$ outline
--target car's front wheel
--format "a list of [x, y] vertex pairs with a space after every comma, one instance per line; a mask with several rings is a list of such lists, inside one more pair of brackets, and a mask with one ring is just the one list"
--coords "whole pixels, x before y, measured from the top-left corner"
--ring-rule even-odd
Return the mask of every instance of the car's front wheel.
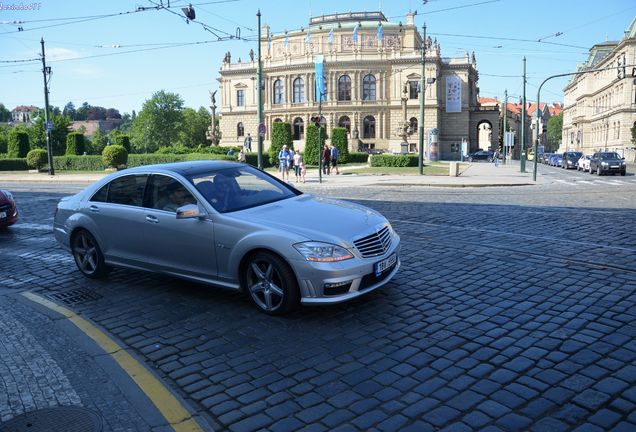
[[97, 242], [92, 234], [85, 230], [80, 230], [73, 235], [71, 242], [71, 251], [78, 269], [87, 277], [93, 279], [104, 277], [111, 269], [110, 267], [105, 264], [102, 252]]
[[299, 290], [295, 275], [287, 263], [280, 257], [268, 252], [261, 251], [254, 254], [247, 261], [244, 279], [244, 287], [251, 300], [260, 311], [272, 315], [278, 315], [283, 314], [295, 308], [299, 301]]
[[597, 170], [596, 172], [597, 176], [601, 176], [602, 174], [600, 165], [599, 167], [598, 165]]

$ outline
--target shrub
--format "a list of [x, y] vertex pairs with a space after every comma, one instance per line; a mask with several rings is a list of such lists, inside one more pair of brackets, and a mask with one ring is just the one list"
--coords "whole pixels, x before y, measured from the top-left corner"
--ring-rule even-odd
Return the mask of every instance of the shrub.
[[128, 135], [124, 134], [116, 134], [114, 137], [114, 142], [113, 144], [122, 146], [126, 149], [127, 153], [131, 153], [131, 145], [130, 138]]
[[321, 154], [325, 141], [325, 128], [321, 126], [322, 132], [320, 135], [321, 140], [319, 143], [319, 131], [317, 125], [311, 124], [306, 127], [306, 131], [305, 135], [306, 139], [305, 146], [305, 150], [303, 158], [307, 165], [318, 165]]
[[128, 158], [128, 153], [124, 147], [120, 145], [111, 145], [106, 147], [102, 153], [103, 160], [104, 164], [108, 167], [117, 168], [121, 166], [125, 166], [127, 162]]
[[7, 147], [7, 153], [10, 158], [25, 158], [29, 150], [29, 138], [27, 133], [25, 132], [13, 129], [9, 134], [8, 142]]
[[370, 166], [373, 167], [397, 167], [418, 166], [418, 155], [395, 155], [379, 154], [371, 155]]
[[56, 171], [72, 170], [75, 171], [98, 171], [102, 170], [106, 167], [102, 155], [89, 155], [85, 156], [71, 155], [67, 155], [63, 156], [53, 156], [53, 166]]
[[5, 159], [0, 159], [0, 171], [20, 171], [24, 170], [24, 171], [28, 170], [28, 166], [25, 158], [7, 158]]
[[161, 147], [154, 153], [157, 154], [188, 154], [192, 152], [192, 149], [183, 145], [175, 145], [173, 146], [169, 146]]
[[348, 162], [348, 145], [347, 130], [348, 129], [344, 128], [337, 127], [332, 129], [331, 139], [331, 143], [337, 148], [339, 153], [338, 160], [339, 164]]
[[48, 164], [48, 152], [44, 149], [34, 149], [29, 151], [26, 157], [26, 161], [29, 166], [33, 167], [37, 170], [39, 170]]
[[367, 163], [369, 158], [369, 153], [363, 152], [352, 152], [348, 154], [347, 161], [349, 163]]
[[293, 150], [293, 144], [291, 128], [291, 124], [284, 122], [274, 122], [272, 125], [272, 135], [271, 144], [269, 150], [269, 162], [273, 165], [277, 165], [278, 154], [284, 145], [288, 146], [290, 150]]
[[65, 155], [83, 155], [86, 150], [86, 147], [83, 133], [75, 132], [68, 134], [66, 138], [66, 150]]

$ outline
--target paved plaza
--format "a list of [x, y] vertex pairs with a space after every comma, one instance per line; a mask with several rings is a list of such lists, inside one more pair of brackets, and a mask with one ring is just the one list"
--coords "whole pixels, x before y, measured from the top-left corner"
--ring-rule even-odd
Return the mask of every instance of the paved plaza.
[[[105, 332], [138, 359], [179, 399], [204, 430], [228, 431], [527, 431], [636, 431], [636, 199], [634, 176], [601, 178], [605, 183], [591, 183], [596, 177], [541, 168], [540, 180], [537, 185], [441, 187], [371, 178], [355, 182], [344, 175], [328, 178], [324, 185], [307, 183], [304, 190], [356, 201], [384, 213], [402, 238], [402, 269], [386, 287], [349, 303], [326, 307], [305, 307], [285, 317], [271, 317], [257, 312], [245, 297], [232, 292], [132, 270], [116, 270], [104, 281], [89, 281], [77, 271], [70, 255], [57, 246], [50, 230], [56, 201], [76, 187], [73, 183], [48, 184], [0, 182], [1, 186], [13, 185], [21, 213], [20, 223], [0, 235], [0, 259], [3, 276], [0, 286], [0, 325], [7, 330], [0, 335], [0, 424], [27, 411], [56, 406], [82, 406], [100, 414], [105, 430], [168, 430], [143, 394], [78, 333], [58, 317], [23, 298], [26, 291], [64, 305]], [[495, 168], [485, 164], [476, 168], [485, 172]], [[533, 184], [527, 173], [522, 182]]]

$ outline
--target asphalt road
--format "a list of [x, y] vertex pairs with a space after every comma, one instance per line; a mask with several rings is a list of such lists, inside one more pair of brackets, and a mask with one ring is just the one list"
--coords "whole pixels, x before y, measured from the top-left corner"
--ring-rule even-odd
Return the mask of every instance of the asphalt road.
[[23, 216], [19, 224], [0, 234], [0, 258], [5, 288], [31, 291], [53, 298], [69, 295], [67, 304], [126, 344], [218, 430], [244, 431], [397, 430], [411, 431], [518, 430], [550, 431], [573, 430], [636, 430], [636, 177], [604, 177], [540, 166], [540, 171], [551, 180], [540, 186], [448, 189], [417, 187], [330, 189], [327, 194], [360, 202], [384, 213], [402, 238], [402, 269], [386, 287], [348, 304], [302, 309], [288, 316], [275, 318], [258, 313], [244, 297], [232, 292], [129, 270], [116, 270], [104, 281], [90, 281], [79, 275], [70, 256], [57, 246], [50, 231], [56, 200], [77, 189], [68, 184], [65, 191], [42, 190], [42, 185], [20, 184], [13, 188]]

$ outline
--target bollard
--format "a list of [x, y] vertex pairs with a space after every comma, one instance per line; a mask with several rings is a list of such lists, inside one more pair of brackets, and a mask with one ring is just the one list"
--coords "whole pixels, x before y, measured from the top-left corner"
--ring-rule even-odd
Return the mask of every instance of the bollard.
[[449, 176], [453, 177], [457, 177], [459, 169], [458, 170], [459, 164], [458, 162], [450, 162], [449, 165]]

